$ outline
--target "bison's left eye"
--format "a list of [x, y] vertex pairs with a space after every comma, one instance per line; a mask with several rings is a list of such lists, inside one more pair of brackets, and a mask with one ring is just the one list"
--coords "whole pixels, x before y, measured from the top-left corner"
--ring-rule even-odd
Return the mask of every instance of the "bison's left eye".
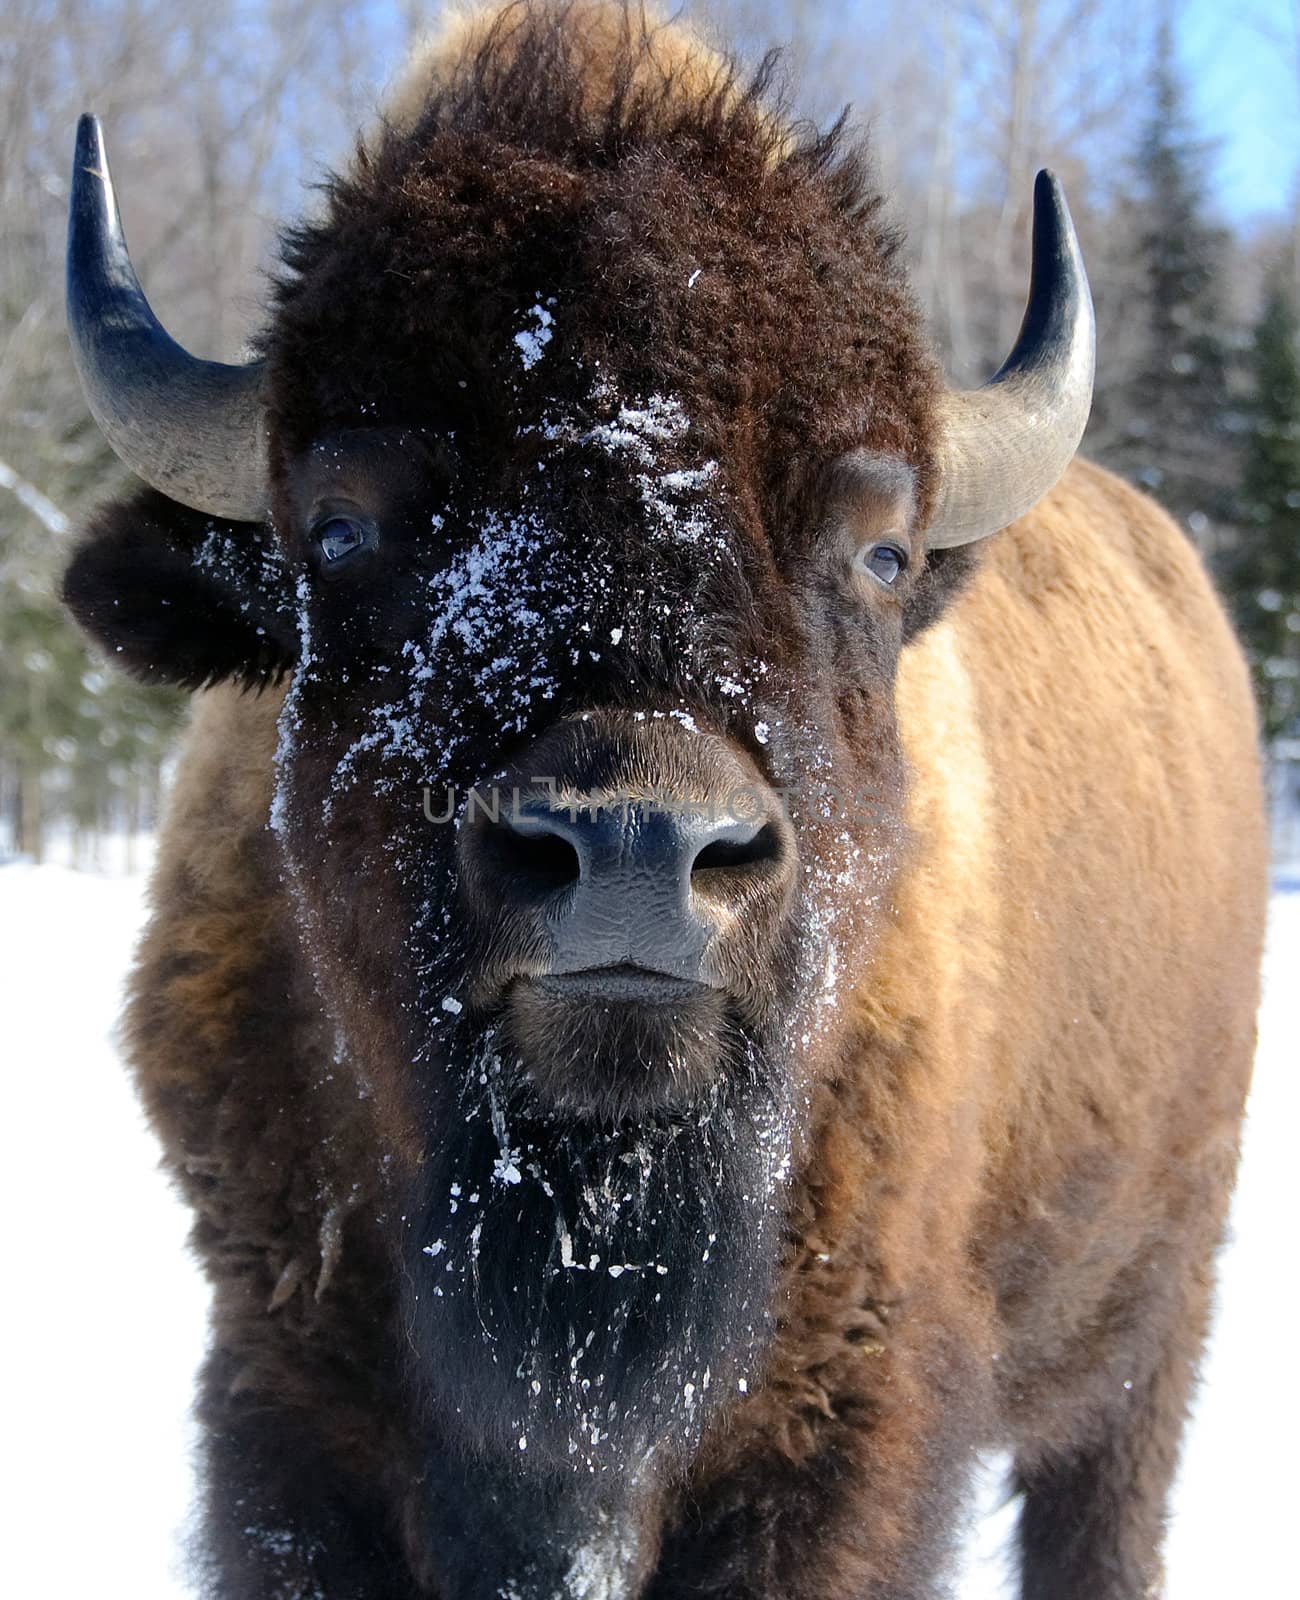
[[359, 550], [373, 544], [373, 530], [365, 523], [355, 517], [336, 515], [322, 520], [315, 525], [312, 531], [326, 563], [332, 565], [340, 563]]
[[891, 543], [883, 542], [866, 547], [859, 555], [858, 564], [882, 583], [892, 586], [908, 565], [906, 553], [899, 547]]

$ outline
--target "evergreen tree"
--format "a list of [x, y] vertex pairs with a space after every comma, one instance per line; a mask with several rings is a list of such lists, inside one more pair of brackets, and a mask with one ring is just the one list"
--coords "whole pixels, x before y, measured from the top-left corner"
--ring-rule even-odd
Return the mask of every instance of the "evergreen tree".
[[40, 859], [52, 831], [68, 832], [94, 849], [101, 834], [149, 826], [163, 761], [180, 720], [182, 700], [174, 691], [142, 685], [98, 660], [84, 642], [54, 595], [62, 548], [37, 561], [25, 554], [7, 560], [13, 544], [13, 518], [0, 515], [0, 722], [0, 857], [8, 847]]
[[1167, 23], [1158, 32], [1152, 79], [1152, 99], [1137, 153], [1135, 191], [1127, 208], [1133, 232], [1133, 291], [1141, 300], [1137, 341], [1127, 376], [1100, 399], [1110, 416], [1098, 416], [1099, 430], [1114, 442], [1103, 452], [1107, 463], [1150, 491], [1201, 540], [1210, 523], [1226, 515], [1234, 465], [1234, 439], [1228, 427], [1229, 353], [1218, 289], [1229, 236], [1206, 218], [1206, 147], [1192, 128], [1174, 55], [1171, 31]]
[[1300, 331], [1295, 304], [1279, 271], [1270, 285], [1256, 330], [1250, 359], [1251, 395], [1245, 407], [1247, 427], [1240, 487], [1235, 508], [1239, 540], [1224, 562], [1224, 581], [1254, 670], [1264, 732], [1269, 739], [1286, 732], [1300, 735]]

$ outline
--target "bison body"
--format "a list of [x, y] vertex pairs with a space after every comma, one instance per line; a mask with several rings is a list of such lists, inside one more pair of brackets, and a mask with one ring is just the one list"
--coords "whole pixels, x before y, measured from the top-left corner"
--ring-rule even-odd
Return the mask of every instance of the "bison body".
[[[681, 32], [638, 32], [620, 7], [512, 8], [424, 64], [314, 230], [298, 235], [266, 343], [273, 519], [219, 514], [178, 455], [156, 469], [163, 487], [106, 510], [72, 563], [66, 592], [85, 625], [138, 669], [201, 685], [164, 833], [127, 1022], [132, 1063], [215, 1291], [201, 1403], [206, 1481], [199, 1571], [214, 1597], [427, 1600], [922, 1600], [942, 1592], [979, 1450], [1008, 1449], [1019, 1486], [1025, 1600], [1133, 1600], [1157, 1592], [1162, 1514], [1202, 1339], [1251, 1061], [1265, 887], [1264, 830], [1247, 671], [1188, 540], [1151, 502], [1083, 462], [992, 538], [941, 537], [980, 501], [941, 450], [950, 415], [857, 170], [825, 143], [809, 150]], [[475, 784], [524, 794], [513, 822], [466, 806]]]

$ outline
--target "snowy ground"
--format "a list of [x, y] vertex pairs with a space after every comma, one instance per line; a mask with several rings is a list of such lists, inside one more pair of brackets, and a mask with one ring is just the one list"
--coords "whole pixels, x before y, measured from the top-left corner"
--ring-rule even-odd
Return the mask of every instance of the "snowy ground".
[[[9, 1097], [0, 1137], [7, 1315], [2, 1325], [8, 1533], [1, 1563], [6, 1593], [32, 1600], [126, 1592], [141, 1600], [182, 1597], [178, 1535], [192, 1491], [186, 1411], [203, 1342], [206, 1291], [182, 1250], [186, 1221], [156, 1169], [156, 1149], [141, 1120], [112, 1041], [122, 978], [143, 912], [142, 880], [13, 865], [0, 868], [0, 973], [4, 974]], [[1297, 1130], [1300, 1113], [1300, 873], [1274, 898], [1258, 1065], [1231, 1241], [1222, 1262], [1218, 1324], [1182, 1472], [1170, 1542], [1167, 1600], [1219, 1600], [1226, 1594], [1273, 1595], [1294, 1582], [1294, 1440], [1300, 1427], [1293, 1349], [1300, 1318], [1293, 1235]], [[962, 1600], [998, 1600], [1007, 1593], [999, 1544], [1010, 1519], [1006, 1511], [988, 1516], [974, 1537], [959, 1593]]]

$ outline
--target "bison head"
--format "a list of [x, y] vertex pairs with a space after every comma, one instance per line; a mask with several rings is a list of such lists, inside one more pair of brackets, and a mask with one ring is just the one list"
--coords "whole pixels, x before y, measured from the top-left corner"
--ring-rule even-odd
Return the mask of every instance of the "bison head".
[[373, 1101], [406, 1216], [394, 1262], [432, 1418], [480, 1446], [583, 1467], [691, 1439], [715, 1398], [745, 1385], [771, 1313], [783, 1194], [815, 1090], [835, 1079], [907, 837], [892, 683], [906, 639], [933, 619], [972, 561], [971, 544], [1026, 509], [1064, 470], [1088, 410], [1092, 332], [1086, 284], [1059, 188], [1039, 179], [1032, 296], [1020, 342], [999, 377], [974, 395], [943, 391], [856, 154], [835, 136], [799, 142], [725, 73], [702, 91], [626, 79], [599, 110], [572, 46], [542, 35], [502, 58], [486, 51], [432, 90], [416, 122], [388, 130], [331, 189], [325, 217], [291, 235], [259, 359], [238, 369], [193, 360], [161, 331], [130, 270], [96, 123], [82, 122], [74, 178], [68, 285], [74, 345], [92, 409], [121, 455], [154, 489], [107, 511], [69, 570], [67, 595], [86, 626], [137, 670], [191, 684], [288, 677], [270, 823], [284, 860], [287, 911], [347, 1067]]

